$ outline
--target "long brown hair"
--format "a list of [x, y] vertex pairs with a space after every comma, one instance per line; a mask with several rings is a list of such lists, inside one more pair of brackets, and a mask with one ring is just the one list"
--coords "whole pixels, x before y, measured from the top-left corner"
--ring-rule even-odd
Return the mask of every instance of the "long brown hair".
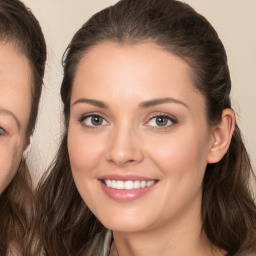
[[[74, 36], [65, 53], [63, 61], [64, 75], [61, 87], [61, 95], [64, 106], [64, 112], [66, 129], [56, 158], [39, 185], [38, 192], [38, 202], [40, 203], [39, 230], [46, 255], [81, 255], [90, 249], [92, 241], [97, 234], [103, 237], [106, 231], [104, 227], [91, 212], [81, 198], [73, 181], [67, 148], [67, 135], [72, 87], [77, 68], [81, 59], [91, 47], [105, 41], [115, 42], [123, 44], [135, 44], [141, 42], [150, 41], [179, 56], [191, 66], [196, 87], [205, 96], [208, 124], [216, 124], [220, 122], [222, 111], [226, 108], [231, 108], [230, 94], [231, 84], [225, 49], [216, 32], [207, 20], [188, 5], [179, 1], [171, 0], [121, 0], [115, 5], [98, 12], [82, 26]], [[247, 253], [256, 253], [256, 208], [249, 187], [249, 177], [252, 172], [250, 161], [241, 137], [238, 125], [236, 125], [234, 134], [228, 151], [221, 161], [215, 164], [208, 164], [203, 182], [202, 219], [203, 229], [211, 243], [227, 251], [227, 255], [243, 255]]]
[[[39, 23], [29, 9], [27, 9], [23, 3], [18, 0], [0, 0], [0, 42], [12, 44], [20, 53], [25, 55], [29, 61], [32, 73], [31, 98], [31, 107], [29, 120], [26, 132], [26, 140], [28, 140], [34, 129], [37, 117], [39, 101], [42, 89], [43, 78], [46, 58], [46, 44]], [[0, 234], [0, 254], [7, 255], [11, 254], [20, 255], [33, 255], [33, 227], [35, 219], [35, 213], [34, 198], [32, 190], [32, 181], [25, 159], [22, 159], [16, 174], [12, 181], [3, 192], [0, 197], [0, 223], [1, 227]]]

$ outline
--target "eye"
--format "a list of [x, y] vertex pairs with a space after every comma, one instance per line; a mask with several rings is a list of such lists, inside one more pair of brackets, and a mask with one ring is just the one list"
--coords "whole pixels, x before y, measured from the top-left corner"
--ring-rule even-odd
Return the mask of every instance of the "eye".
[[2, 128], [0, 126], [0, 136], [7, 134], [6, 133], [6, 131]]
[[175, 119], [170, 117], [167, 115], [157, 115], [159, 116], [155, 116], [150, 119], [146, 124], [147, 126], [158, 127], [167, 127], [175, 123], [177, 123]]
[[81, 122], [87, 126], [93, 127], [98, 126], [103, 126], [108, 124], [108, 123], [102, 116], [98, 115], [90, 115], [83, 117], [81, 120]]

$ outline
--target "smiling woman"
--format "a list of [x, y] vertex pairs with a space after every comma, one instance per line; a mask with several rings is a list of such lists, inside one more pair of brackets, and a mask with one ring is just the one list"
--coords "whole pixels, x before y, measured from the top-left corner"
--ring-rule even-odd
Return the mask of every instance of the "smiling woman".
[[75, 34], [64, 56], [64, 76], [61, 89], [66, 128], [56, 160], [39, 186], [38, 192], [40, 212], [38, 225], [46, 255], [137, 256], [186, 256], [256, 255], [256, 208], [249, 187], [248, 180], [252, 170], [231, 105], [230, 97], [231, 83], [225, 50], [216, 32], [207, 20], [186, 4], [172, 0], [121, 0], [115, 5], [96, 14]]
[[0, 3], [0, 221], [1, 225], [0, 236], [0, 255], [34, 255], [33, 248], [33, 241], [34, 237], [33, 230], [35, 212], [32, 191], [32, 184], [29, 172], [22, 153], [26, 150], [30, 143], [30, 136], [33, 132], [35, 124], [42, 85], [46, 55], [46, 48], [44, 38], [38, 22], [30, 11], [18, 0], [1, 0]]

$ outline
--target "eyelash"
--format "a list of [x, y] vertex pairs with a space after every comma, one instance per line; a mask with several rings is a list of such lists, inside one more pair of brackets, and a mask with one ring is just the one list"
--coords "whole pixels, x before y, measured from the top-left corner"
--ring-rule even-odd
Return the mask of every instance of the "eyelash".
[[6, 132], [1, 126], [0, 128], [0, 136], [4, 136], [6, 133]]
[[[152, 114], [148, 121], [145, 124], [146, 126], [151, 128], [154, 129], [161, 129], [161, 130], [165, 129], [169, 129], [170, 127], [171, 126], [178, 123], [177, 119], [170, 115], [165, 113], [158, 113], [156, 114]], [[107, 126], [110, 124], [102, 114], [97, 112], [92, 112], [94, 113], [89, 113], [83, 116], [79, 119], [79, 121], [82, 125], [87, 127], [90, 128], [100, 128], [103, 126]], [[153, 126], [155, 125], [149, 125], [149, 122], [153, 120], [154, 118], [158, 118], [158, 117], [162, 118], [166, 118], [169, 123], [168, 125], [162, 125], [164, 126], [159, 125]], [[89, 118], [91, 118], [90, 122], [92, 123], [92, 118], [94, 117], [103, 119], [102, 120], [102, 122], [106, 122], [104, 124], [94, 125], [93, 124], [89, 125], [85, 123], [85, 120]]]
[[[89, 113], [83, 116], [79, 119], [79, 122], [84, 126], [90, 128], [102, 128], [100, 127], [105, 126], [109, 125], [109, 123], [110, 122], [106, 121], [106, 119], [101, 113], [93, 112], [94, 113]], [[102, 120], [108, 123], [108, 124], [100, 125], [89, 125], [85, 123], [85, 121], [87, 118], [91, 118], [93, 117], [97, 117], [102, 118]]]
[[[152, 114], [149, 120], [145, 124], [146, 126], [151, 128], [154, 129], [159, 129], [163, 130], [170, 129], [171, 126], [178, 123], [177, 119], [170, 115], [165, 113], [158, 113], [156, 114]], [[170, 124], [161, 126], [162, 125], [155, 125], [157, 126], [149, 125], [149, 122], [153, 120], [155, 118], [159, 118], [157, 117], [162, 118], [166, 118], [169, 123], [170, 121]]]

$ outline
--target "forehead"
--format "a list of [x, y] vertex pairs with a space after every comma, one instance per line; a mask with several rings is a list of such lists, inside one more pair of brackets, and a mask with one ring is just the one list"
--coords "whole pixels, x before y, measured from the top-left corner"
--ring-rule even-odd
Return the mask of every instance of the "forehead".
[[167, 90], [171, 91], [172, 96], [178, 96], [186, 91], [189, 92], [199, 93], [194, 85], [193, 72], [189, 65], [179, 57], [157, 45], [152, 43], [124, 44], [120, 44], [108, 42], [104, 42], [91, 48], [83, 57], [79, 63], [73, 85], [73, 91], [85, 89], [87, 93], [95, 91], [101, 87], [101, 91], [103, 90], [108, 94], [114, 93], [120, 90], [125, 92], [126, 95], [130, 93], [137, 96], [142, 89], [144, 94], [148, 91], [154, 92], [157, 97], [162, 97], [162, 93]]
[[25, 127], [27, 123], [30, 112], [31, 91], [32, 79], [31, 70], [30, 65], [28, 59], [15, 48], [13, 44], [7, 43], [0, 43], [0, 109], [4, 109], [14, 114], [17, 118], [21, 124], [21, 126]]

